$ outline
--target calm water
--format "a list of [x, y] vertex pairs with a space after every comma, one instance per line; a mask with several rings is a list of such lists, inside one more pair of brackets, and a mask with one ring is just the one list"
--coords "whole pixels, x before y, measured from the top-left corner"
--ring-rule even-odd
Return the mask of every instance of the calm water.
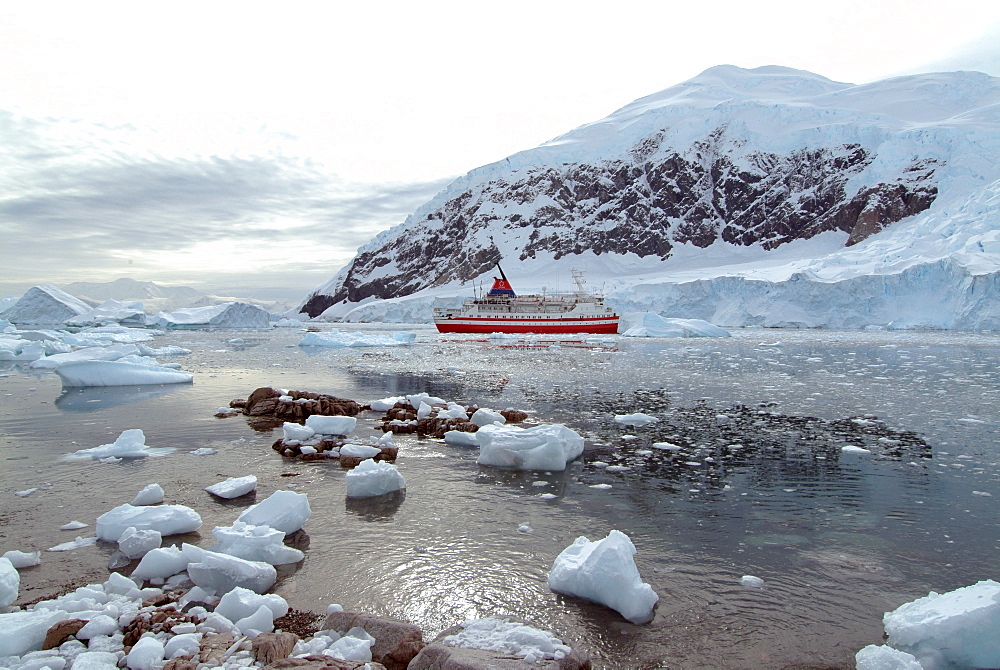
[[[730, 339], [628, 340], [586, 346], [531, 346], [448, 337], [420, 327], [416, 346], [396, 349], [308, 350], [295, 346], [302, 333], [178, 332], [156, 338], [152, 346], [176, 344], [194, 351], [176, 360], [195, 375], [195, 384], [161, 388], [62, 390], [57, 376], [14, 367], [0, 368], [0, 541], [3, 549], [40, 550], [92, 532], [95, 518], [154, 481], [165, 488], [168, 503], [188, 504], [204, 517], [203, 532], [170, 539], [209, 546], [212, 526], [229, 525], [252, 498], [220, 503], [202, 490], [228, 476], [258, 475], [258, 500], [285, 486], [308, 494], [313, 513], [299, 546], [307, 553], [301, 565], [283, 568], [277, 590], [295, 607], [323, 611], [329, 603], [415, 621], [430, 635], [465, 618], [502, 614], [520, 617], [591, 653], [596, 667], [745, 668], [852, 666], [855, 651], [882, 638], [881, 614], [917, 597], [1000, 576], [1000, 488], [997, 402], [1000, 398], [1000, 337], [993, 335], [739, 331]], [[216, 419], [214, 409], [263, 385], [331, 393], [365, 402], [390, 395], [426, 391], [453, 401], [529, 411], [535, 421], [563, 421], [587, 437], [585, 456], [563, 473], [512, 473], [479, 467], [473, 450], [401, 436], [398, 465], [408, 484], [405, 496], [371, 502], [345, 501], [344, 471], [337, 465], [284, 461], [269, 446], [279, 435], [250, 429], [243, 418]], [[632, 626], [608, 609], [549, 592], [545, 577], [556, 555], [580, 534], [596, 540], [613, 528], [628, 533], [636, 546], [639, 571], [661, 597], [656, 617], [649, 626]], [[22, 571], [21, 601], [56, 595], [82, 582], [103, 580], [113, 547], [102, 544], [69, 552], [44, 552], [42, 566]], [[108, 443], [127, 428], [143, 428], [150, 446], [178, 448], [172, 455], [115, 464], [59, 461], [61, 454]], [[662, 419], [654, 426], [632, 429], [615, 424], [612, 416], [641, 410]], [[374, 435], [375, 414], [360, 418], [357, 435]], [[763, 577], [764, 589], [741, 588], [740, 576]], [[684, 447], [677, 454], [650, 448], [662, 440]], [[843, 444], [867, 446], [871, 455], [843, 454]], [[58, 530], [74, 519], [91, 525], [79, 531]], [[219, 449], [213, 457], [190, 454], [202, 446]], [[25, 498], [13, 493], [39, 487]]]

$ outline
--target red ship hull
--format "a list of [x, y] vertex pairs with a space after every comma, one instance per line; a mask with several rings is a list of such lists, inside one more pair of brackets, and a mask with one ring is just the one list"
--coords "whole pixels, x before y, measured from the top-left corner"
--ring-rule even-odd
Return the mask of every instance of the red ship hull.
[[619, 316], [608, 317], [573, 318], [544, 320], [531, 320], [463, 317], [436, 321], [437, 330], [442, 333], [474, 333], [478, 334], [499, 333], [524, 334], [573, 334], [577, 333], [617, 335]]

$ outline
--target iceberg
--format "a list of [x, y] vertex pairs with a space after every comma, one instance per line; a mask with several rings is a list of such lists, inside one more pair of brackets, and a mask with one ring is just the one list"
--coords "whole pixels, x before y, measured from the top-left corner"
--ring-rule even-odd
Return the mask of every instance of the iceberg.
[[674, 338], [701, 337], [730, 337], [731, 333], [724, 329], [699, 319], [666, 318], [654, 312], [629, 313], [622, 316], [620, 326], [622, 335], [628, 337], [651, 337]]
[[345, 475], [345, 480], [348, 498], [368, 498], [382, 495], [406, 488], [406, 482], [395, 465], [383, 462], [377, 462], [369, 457]]
[[304, 347], [308, 346], [331, 347], [371, 347], [408, 345], [413, 343], [416, 337], [415, 333], [407, 331], [400, 331], [389, 334], [379, 333], [343, 332], [335, 329], [327, 332], [311, 332], [306, 334], [298, 344]]
[[164, 312], [157, 314], [154, 320], [156, 325], [166, 328], [176, 328], [204, 326], [228, 328], [269, 328], [271, 323], [270, 314], [265, 310], [257, 306], [241, 302], [228, 302], [217, 305], [202, 307], [181, 309], [170, 313]]
[[128, 504], [123, 504], [99, 516], [96, 521], [96, 534], [98, 539], [109, 542], [118, 542], [128, 528], [133, 527], [137, 530], [156, 530], [163, 536], [196, 531], [202, 524], [202, 519], [193, 509], [180, 505], [135, 506]]
[[63, 385], [69, 387], [122, 386], [189, 383], [194, 380], [191, 374], [156, 364], [154, 359], [149, 359], [153, 364], [141, 362], [116, 360], [84, 361], [69, 362], [58, 366], [55, 370], [62, 380]]
[[262, 502], [249, 507], [238, 516], [238, 521], [255, 526], [269, 526], [288, 534], [292, 533], [300, 529], [312, 513], [306, 495], [286, 490], [278, 490]]
[[242, 477], [230, 478], [207, 487], [204, 489], [211, 494], [220, 498], [226, 499], [230, 499], [242, 496], [255, 490], [257, 485], [257, 477], [252, 475]]
[[[993, 580], [985, 580], [972, 585], [942, 594], [931, 592], [926, 596], [904, 604], [883, 617], [887, 646], [911, 656], [924, 668], [1000, 668], [1000, 636], [996, 635], [1000, 627], [1000, 583]], [[875, 651], [866, 648], [857, 654], [859, 668], [863, 658], [876, 655]]]
[[567, 464], [583, 453], [584, 439], [574, 431], [561, 424], [542, 425], [530, 428], [522, 428], [497, 424], [490, 424], [480, 428], [475, 434], [480, 447], [480, 454], [477, 460], [478, 464], [521, 470], [533, 470], [560, 471], [565, 470]]
[[84, 313], [66, 320], [66, 324], [72, 326], [87, 326], [100, 325], [112, 322], [129, 326], [145, 326], [147, 319], [142, 303], [137, 301], [120, 302], [113, 299], [107, 299], [104, 303]]
[[15, 602], [18, 596], [20, 585], [20, 577], [18, 571], [10, 560], [3, 556], [0, 560], [0, 610], [4, 610]]
[[642, 582], [633, 558], [637, 551], [629, 537], [620, 531], [612, 530], [605, 539], [593, 542], [582, 536], [560, 553], [548, 575], [548, 586], [555, 592], [579, 597], [605, 605], [617, 611], [633, 624], [644, 624], [652, 621], [654, 608], [659, 598], [649, 584]]
[[40, 650], [49, 627], [58, 622], [71, 617], [67, 611], [59, 609], [37, 609], [0, 614], [0, 631], [4, 631], [0, 638], [0, 657], [13, 656], [20, 656], [29, 651]]
[[4, 318], [12, 323], [20, 325], [61, 325], [73, 318], [91, 311], [91, 307], [77, 298], [51, 285], [40, 285], [31, 288], [12, 306], [4, 312]]
[[140, 353], [135, 344], [127, 343], [125, 344], [112, 344], [108, 346], [95, 346], [87, 347], [70, 352], [53, 354], [32, 362], [29, 367], [33, 369], [54, 369], [66, 364], [87, 361], [111, 361], [118, 360], [126, 356], [134, 356]]
[[212, 532], [217, 541], [209, 550], [247, 560], [267, 563], [271, 565], [281, 565], [300, 562], [304, 557], [304, 553], [283, 543], [285, 533], [269, 526], [255, 526], [238, 521], [228, 527], [215, 527]]
[[158, 456], [172, 453], [176, 449], [171, 447], [163, 448], [150, 448], [145, 443], [145, 437], [142, 429], [130, 429], [122, 432], [114, 442], [96, 447], [83, 449], [61, 456], [61, 460], [76, 460], [89, 459], [98, 460], [109, 457], [120, 458], [143, 458], [149, 456]]
[[273, 566], [265, 562], [247, 560], [234, 556], [201, 549], [185, 544], [181, 550], [193, 558], [197, 554], [197, 560], [192, 560], [186, 567], [192, 582], [203, 589], [219, 594], [225, 594], [238, 587], [246, 588], [257, 593], [264, 593], [276, 582], [277, 572]]

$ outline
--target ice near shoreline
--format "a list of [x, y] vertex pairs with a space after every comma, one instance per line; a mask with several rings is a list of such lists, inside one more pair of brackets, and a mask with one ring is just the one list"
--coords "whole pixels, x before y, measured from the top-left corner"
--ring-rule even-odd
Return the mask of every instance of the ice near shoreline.
[[579, 597], [605, 605], [617, 611], [626, 619], [635, 624], [645, 624], [652, 621], [654, 608], [659, 598], [650, 585], [642, 581], [633, 558], [637, 550], [628, 536], [618, 530], [612, 530], [604, 539], [593, 542], [581, 536], [557, 557], [548, 575], [548, 587], [555, 592]]
[[938, 670], [992, 668], [1000, 667], [1000, 587], [1000, 582], [985, 580], [972, 585], [941, 594], [932, 591], [926, 596], [905, 604], [884, 615], [883, 621], [887, 638], [884, 645], [871, 645], [859, 651], [856, 658], [858, 670]]

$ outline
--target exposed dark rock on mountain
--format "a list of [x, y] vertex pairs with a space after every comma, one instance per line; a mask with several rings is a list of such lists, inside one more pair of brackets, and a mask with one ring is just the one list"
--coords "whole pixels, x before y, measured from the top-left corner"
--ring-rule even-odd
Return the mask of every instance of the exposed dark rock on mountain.
[[457, 286], [488, 273], [498, 261], [521, 266], [528, 276], [537, 264], [607, 256], [622, 259], [658, 259], [666, 269], [682, 245], [688, 258], [699, 249], [754, 247], [765, 255], [793, 242], [832, 232], [842, 233], [842, 248], [855, 246], [896, 223], [934, 209], [947, 183], [949, 199], [969, 198], [969, 190], [992, 182], [989, 157], [998, 132], [988, 112], [1000, 101], [1000, 81], [977, 73], [914, 75], [861, 86], [838, 83], [807, 72], [775, 67], [746, 70], [722, 65], [684, 83], [635, 102], [600, 121], [579, 128], [541, 146], [475, 170], [458, 179], [399, 226], [377, 236], [336, 276], [305, 299], [299, 309], [313, 318], [337, 304], [343, 312], [366, 300], [395, 298], [446, 285]]

